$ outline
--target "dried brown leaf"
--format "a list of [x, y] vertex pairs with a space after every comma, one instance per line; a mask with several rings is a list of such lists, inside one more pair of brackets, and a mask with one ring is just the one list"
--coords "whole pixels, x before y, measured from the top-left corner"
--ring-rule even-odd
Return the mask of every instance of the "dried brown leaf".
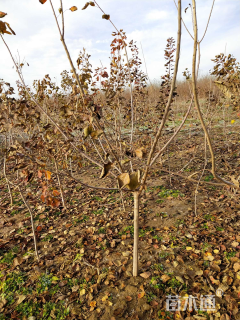
[[109, 20], [110, 19], [110, 15], [106, 14], [103, 14], [102, 16], [102, 20], [103, 19]]
[[129, 173], [123, 173], [121, 174], [117, 177], [120, 189], [121, 188], [122, 188], [129, 184], [130, 182], [130, 177]]
[[101, 179], [105, 177], [106, 177], [107, 173], [108, 174], [114, 163], [110, 162], [109, 161], [106, 165], [105, 163], [101, 173], [100, 178]]
[[82, 9], [83, 10], [84, 10], [88, 7], [90, 3], [88, 2], [87, 2]]
[[6, 16], [8, 14], [0, 11], [0, 18], [2, 18]]
[[73, 12], [78, 10], [76, 6], [72, 6], [69, 10]]
[[151, 276], [151, 272], [145, 272], [140, 274], [141, 277], [146, 279], [150, 277]]

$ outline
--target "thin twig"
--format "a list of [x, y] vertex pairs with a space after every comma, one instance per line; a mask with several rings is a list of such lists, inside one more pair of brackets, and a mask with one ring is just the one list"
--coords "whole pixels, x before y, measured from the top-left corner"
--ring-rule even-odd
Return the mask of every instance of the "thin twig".
[[192, 0], [193, 17], [194, 25], [194, 43], [193, 50], [192, 71], [192, 86], [194, 98], [195, 107], [196, 107], [201, 124], [207, 140], [211, 155], [212, 169], [212, 173], [215, 178], [230, 186], [235, 186], [234, 184], [223, 179], [216, 174], [215, 157], [212, 145], [211, 139], [210, 137], [203, 118], [199, 103], [196, 84], [196, 57], [198, 42], [197, 16], [196, 15], [196, 4], [195, 0]]
[[204, 34], [203, 35], [203, 36], [199, 42], [200, 43], [201, 43], [205, 36], [207, 31], [208, 27], [211, 17], [212, 11], [214, 6], [215, 0], [213, 0], [212, 6], [211, 9], [208, 20], [205, 30]]
[[159, 127], [152, 146], [149, 154], [145, 171], [142, 181], [141, 190], [142, 190], [145, 184], [147, 177], [149, 169], [150, 164], [152, 160], [153, 154], [156, 148], [157, 143], [161, 135], [163, 127], [164, 127], [170, 108], [173, 96], [173, 92], [174, 92], [177, 74], [180, 54], [181, 36], [181, 0], [178, 0], [178, 32], [177, 41], [176, 60], [174, 70], [174, 72], [171, 85], [171, 89], [170, 91], [168, 100], [163, 117], [161, 123]]

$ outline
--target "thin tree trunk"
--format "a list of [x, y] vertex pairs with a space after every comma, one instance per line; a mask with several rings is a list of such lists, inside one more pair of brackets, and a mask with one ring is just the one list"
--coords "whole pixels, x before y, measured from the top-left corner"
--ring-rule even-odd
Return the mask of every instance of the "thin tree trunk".
[[[4, 176], [8, 187], [8, 190], [10, 198], [10, 205], [13, 206], [13, 199], [11, 187], [9, 183], [9, 181], [7, 177], [6, 170], [6, 165], [7, 151], [6, 151], [4, 156], [3, 169]], [[5, 136], [5, 146], [7, 150], [7, 136]]]
[[58, 164], [56, 159], [54, 158], [55, 167], [56, 169], [56, 173], [58, 181], [60, 192], [63, 205], [64, 209], [66, 209], [65, 200], [63, 191], [61, 181], [59, 175]]
[[28, 210], [30, 214], [31, 220], [31, 224], [33, 233], [33, 237], [35, 249], [35, 253], [38, 261], [39, 263], [39, 256], [37, 246], [37, 241], [35, 231], [33, 215], [32, 211], [28, 203], [24, 197], [22, 191], [20, 187], [18, 186], [19, 191], [21, 195], [22, 199]]
[[133, 256], [133, 275], [134, 277], [138, 275], [138, 250], [139, 232], [139, 193], [140, 192], [136, 191], [132, 194], [134, 194], [134, 237]]

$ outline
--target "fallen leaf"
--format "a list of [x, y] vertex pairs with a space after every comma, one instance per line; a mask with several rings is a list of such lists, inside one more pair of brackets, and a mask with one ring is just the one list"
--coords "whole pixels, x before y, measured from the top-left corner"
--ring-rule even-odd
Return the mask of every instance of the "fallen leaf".
[[235, 272], [239, 271], [240, 269], [240, 263], [236, 262], [238, 263], [234, 263], [233, 267]]
[[88, 125], [90, 126], [84, 128], [83, 131], [85, 140], [93, 131], [93, 129], [92, 125]]
[[53, 190], [53, 195], [55, 196], [59, 196], [60, 194], [58, 190]]
[[235, 248], [240, 244], [236, 241], [234, 241], [230, 244]]
[[85, 295], [86, 291], [87, 290], [83, 289], [81, 290], [80, 291], [80, 296], [81, 296]]
[[42, 232], [42, 226], [37, 226], [36, 231], [40, 232], [41, 230]]
[[93, 139], [97, 139], [102, 135], [104, 131], [102, 130], [96, 130], [91, 132], [91, 136]]
[[135, 152], [136, 156], [141, 159], [144, 157], [145, 157], [146, 153], [146, 151], [144, 147], [142, 147], [135, 150]]
[[89, 304], [90, 308], [91, 306], [90, 311], [93, 311], [96, 305], [96, 301], [91, 301]]
[[144, 297], [145, 293], [145, 291], [142, 291], [142, 292], [138, 294], [138, 299], [140, 299]]
[[24, 295], [19, 295], [18, 298], [17, 305], [18, 305], [25, 300], [26, 296]]
[[14, 268], [22, 263], [22, 258], [15, 257], [13, 260], [13, 266]]
[[108, 295], [106, 295], [102, 298], [102, 302], [106, 301], [108, 299]]
[[45, 176], [47, 180], [50, 180], [51, 178], [51, 172], [50, 171], [44, 170]]
[[184, 279], [183, 281], [182, 277], [178, 276], [176, 276], [176, 279], [180, 282], [184, 284]]
[[150, 277], [151, 276], [151, 272], [145, 272], [140, 274], [141, 277], [146, 279]]
[[161, 276], [162, 281], [165, 283], [169, 280], [172, 279], [167, 275], [165, 274]]
[[132, 299], [132, 297], [130, 296], [126, 296], [126, 300], [129, 301], [133, 300]]
[[78, 291], [79, 287], [79, 285], [76, 285], [72, 287], [72, 292], [74, 292]]

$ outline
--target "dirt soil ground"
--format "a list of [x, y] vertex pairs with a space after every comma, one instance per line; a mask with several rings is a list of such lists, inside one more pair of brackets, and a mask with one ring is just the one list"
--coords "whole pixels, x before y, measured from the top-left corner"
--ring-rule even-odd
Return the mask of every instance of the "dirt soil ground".
[[[143, 320], [154, 319], [195, 319], [199, 320], [212, 319], [221, 320], [240, 319], [240, 211], [239, 190], [219, 184], [210, 174], [211, 164], [209, 160], [197, 192], [196, 186], [204, 165], [203, 137], [199, 134], [189, 138], [188, 134], [182, 133], [151, 171], [146, 191], [142, 196], [140, 206], [139, 255], [140, 261], [138, 277], [132, 277], [133, 229], [133, 198], [131, 193], [124, 194], [125, 212], [119, 193], [86, 189], [72, 179], [64, 176], [64, 186], [67, 209], [61, 207], [53, 208], [40, 201], [41, 189], [38, 182], [34, 180], [26, 186], [26, 197], [33, 211], [40, 259], [39, 264], [35, 256], [32, 231], [29, 213], [18, 192], [14, 191], [14, 206], [10, 207], [7, 186], [3, 177], [0, 182], [0, 320], [13, 319], [33, 320], [38, 319], [65, 319], [112, 320], [135, 319]], [[240, 166], [239, 134], [230, 132], [226, 140], [217, 128], [214, 132], [214, 146], [216, 153], [217, 170], [219, 175], [230, 181], [238, 178]], [[92, 167], [90, 172], [84, 168], [77, 174], [87, 182], [96, 183], [94, 177], [100, 174], [100, 170]], [[181, 306], [181, 311], [167, 311], [168, 296], [178, 296]], [[215, 298], [213, 308], [207, 307], [207, 299], [209, 295]], [[112, 177], [107, 177], [102, 182], [108, 184]], [[56, 183], [56, 177], [52, 176], [52, 184]], [[192, 309], [189, 301], [195, 302]]]

